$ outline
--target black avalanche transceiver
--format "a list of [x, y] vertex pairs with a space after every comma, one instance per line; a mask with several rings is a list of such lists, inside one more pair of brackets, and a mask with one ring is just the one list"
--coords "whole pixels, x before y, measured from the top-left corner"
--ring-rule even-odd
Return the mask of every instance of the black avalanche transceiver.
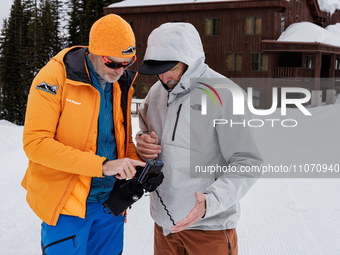
[[164, 165], [163, 161], [153, 160], [152, 160], [148, 162], [144, 168], [138, 179], [138, 182], [142, 184], [148, 179], [148, 176], [154, 174], [158, 174], [161, 170]]

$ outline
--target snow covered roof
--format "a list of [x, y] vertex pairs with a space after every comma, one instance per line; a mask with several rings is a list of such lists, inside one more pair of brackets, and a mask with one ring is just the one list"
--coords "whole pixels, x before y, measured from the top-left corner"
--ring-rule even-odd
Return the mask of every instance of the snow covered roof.
[[[236, 1], [234, 0], [142, 0], [124, 0], [121, 2], [112, 4], [108, 7], [123, 7], [140, 6], [161, 5], [173, 4], [190, 3], [211, 2], [232, 1]], [[340, 9], [340, 1], [338, 0], [318, 0], [319, 5], [321, 10], [329, 12], [333, 14], [336, 9]]]
[[236, 1], [234, 0], [124, 0], [121, 2], [112, 4], [107, 7], [124, 7], [139, 6], [143, 6], [162, 5], [176, 4], [189, 3], [193, 3], [212, 2], [219, 2]]
[[[124, 0], [121, 2], [112, 4], [107, 7], [121, 7], [142, 6], [163, 5], [173, 4], [192, 3], [213, 2], [219, 2], [236, 1], [234, 0]], [[318, 3], [321, 10], [324, 11], [328, 12], [332, 15], [335, 11], [336, 9], [340, 9], [340, 1], [338, 0], [318, 0]]]
[[340, 10], [340, 1], [338, 0], [318, 0], [318, 5], [319, 3], [320, 10], [328, 12], [332, 15], [335, 11], [336, 9]]
[[309, 22], [300, 22], [296, 23], [290, 25], [280, 36], [277, 41], [294, 42], [314, 42], [326, 44], [335, 46], [340, 47], [340, 22], [335, 25], [329, 25], [328, 27], [324, 28]]

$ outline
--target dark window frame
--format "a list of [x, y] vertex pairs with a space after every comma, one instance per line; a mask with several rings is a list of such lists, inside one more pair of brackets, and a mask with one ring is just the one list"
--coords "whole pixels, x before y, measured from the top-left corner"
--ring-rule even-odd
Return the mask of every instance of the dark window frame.
[[[231, 55], [232, 54], [233, 56], [233, 60], [231, 61], [233, 61], [232, 65], [232, 69], [227, 69], [227, 66], [225, 66], [226, 71], [242, 71], [243, 59], [243, 55], [242, 53], [226, 53], [225, 56], [225, 61], [227, 61], [227, 55]], [[240, 70], [236, 69], [235, 70], [236, 62], [236, 55], [241, 55], [241, 68]]]
[[[261, 91], [258, 89], [253, 89], [252, 100], [253, 106], [256, 107], [260, 107], [260, 101]], [[258, 91], [258, 96], [253, 95], [256, 94], [253, 92]], [[257, 103], [255, 105], [255, 99]]]
[[[251, 53], [251, 71], [258, 72], [265, 72], [269, 71], [269, 54], [265, 53]], [[267, 70], [261, 70], [262, 62], [262, 57], [263, 55], [267, 55], [268, 57], [268, 63]], [[258, 66], [257, 70], [253, 69], [253, 55], [258, 55]]]
[[127, 21], [127, 22], [131, 27], [133, 31], [133, 26], [134, 22], [132, 21]]
[[[309, 54], [306, 54], [305, 57], [305, 68], [312, 69], [313, 67], [313, 55]], [[310, 66], [309, 64], [310, 62]]]
[[285, 31], [286, 29], [286, 18], [285, 17], [281, 17], [281, 33]]
[[[206, 36], [218, 36], [220, 35], [221, 27], [221, 22], [220, 18], [205, 18], [204, 21], [204, 33], [202, 33]], [[210, 34], [206, 34], [206, 22], [207, 20], [211, 20], [212, 22], [211, 21], [211, 26], [210, 28], [211, 32]], [[215, 23], [217, 22], [218, 23], [218, 33], [215, 33], [215, 28], [217, 25]]]
[[[253, 16], [249, 17], [245, 17], [244, 20], [244, 35], [248, 36], [255, 35], [262, 35], [263, 21], [263, 17], [261, 16]], [[255, 19], [257, 18], [261, 18], [261, 33], [257, 34], [255, 34]], [[251, 33], [249, 34], [246, 33], [246, 21], [247, 19], [251, 19], [251, 25], [252, 25], [251, 29]]]

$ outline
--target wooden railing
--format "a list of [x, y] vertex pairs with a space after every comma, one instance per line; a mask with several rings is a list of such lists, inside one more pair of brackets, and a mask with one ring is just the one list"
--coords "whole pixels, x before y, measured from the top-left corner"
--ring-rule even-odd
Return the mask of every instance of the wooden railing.
[[296, 68], [297, 70], [297, 77], [314, 77], [314, 69], [310, 68]]
[[340, 77], [340, 70], [336, 69], [335, 72], [335, 77]]
[[275, 78], [292, 77], [296, 77], [296, 68], [292, 67], [275, 67], [274, 70], [274, 76]]
[[290, 67], [274, 67], [274, 78], [288, 78], [307, 77], [313, 77], [314, 75], [314, 69], [308, 68]]

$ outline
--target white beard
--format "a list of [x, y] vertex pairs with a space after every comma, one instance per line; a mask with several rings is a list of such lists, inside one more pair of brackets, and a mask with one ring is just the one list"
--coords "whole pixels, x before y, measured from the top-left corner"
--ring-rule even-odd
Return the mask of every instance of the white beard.
[[96, 73], [102, 78], [106, 81], [112, 83], [118, 81], [121, 76], [120, 74], [117, 78], [112, 78], [100, 68], [101, 62], [101, 61], [100, 57], [95, 57], [94, 56], [92, 65]]

